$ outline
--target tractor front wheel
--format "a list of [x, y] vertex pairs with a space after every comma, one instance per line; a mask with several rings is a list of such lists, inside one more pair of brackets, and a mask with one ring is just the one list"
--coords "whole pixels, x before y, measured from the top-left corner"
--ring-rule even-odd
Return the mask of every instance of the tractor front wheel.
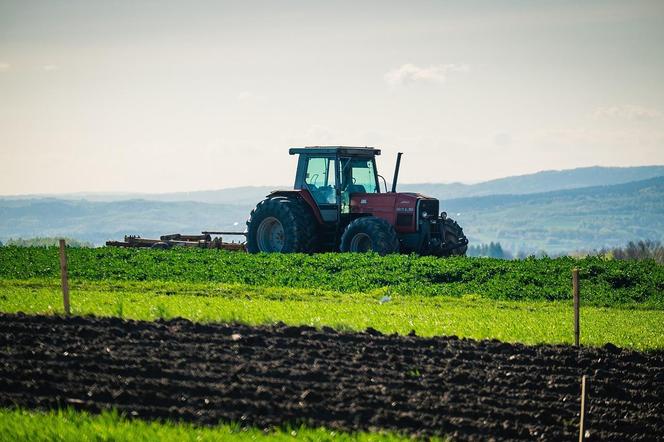
[[347, 226], [341, 238], [341, 243], [340, 248], [342, 252], [366, 252], [373, 251], [381, 255], [399, 252], [399, 241], [394, 227], [385, 220], [377, 217], [363, 217], [355, 220]]
[[465, 256], [468, 247], [467, 245], [467, 241], [462, 229], [457, 222], [452, 219], [448, 218], [441, 224], [445, 243], [450, 245], [451, 249], [445, 251], [441, 256]]
[[312, 253], [316, 232], [316, 226], [314, 217], [306, 203], [290, 198], [277, 197], [275, 198], [268, 198], [260, 202], [251, 213], [250, 218], [247, 222], [247, 250], [251, 253], [263, 252], [268, 253]]

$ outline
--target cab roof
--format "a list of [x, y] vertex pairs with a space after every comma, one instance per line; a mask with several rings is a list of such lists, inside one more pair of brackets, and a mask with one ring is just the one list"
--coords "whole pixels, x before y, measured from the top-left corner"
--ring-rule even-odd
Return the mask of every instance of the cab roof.
[[329, 155], [352, 156], [359, 156], [372, 157], [381, 154], [381, 150], [373, 147], [334, 146], [307, 146], [305, 147], [294, 147], [289, 149], [289, 154], [292, 155], [296, 154], [315, 155]]

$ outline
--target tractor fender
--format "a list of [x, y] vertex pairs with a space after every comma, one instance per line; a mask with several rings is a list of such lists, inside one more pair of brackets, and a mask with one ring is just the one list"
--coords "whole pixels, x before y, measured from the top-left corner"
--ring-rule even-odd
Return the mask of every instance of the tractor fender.
[[306, 189], [297, 189], [295, 190], [277, 190], [272, 192], [267, 196], [268, 198], [273, 197], [282, 196], [290, 198], [300, 199], [307, 203], [307, 204], [311, 209], [315, 217], [319, 224], [323, 224], [324, 222], [321, 216], [320, 211], [313, 197], [310, 192]]

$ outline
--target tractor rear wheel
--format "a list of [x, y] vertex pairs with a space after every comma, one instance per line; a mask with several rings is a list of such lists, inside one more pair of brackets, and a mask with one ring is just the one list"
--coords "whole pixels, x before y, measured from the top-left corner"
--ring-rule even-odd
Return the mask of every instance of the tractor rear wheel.
[[316, 223], [310, 208], [304, 202], [294, 199], [278, 197], [274, 198], [268, 198], [260, 202], [251, 213], [247, 225], [247, 250], [251, 253], [263, 252], [268, 253], [309, 253], [313, 252], [316, 233]]
[[399, 241], [394, 227], [385, 220], [377, 217], [362, 217], [351, 222], [346, 228], [341, 238], [341, 243], [340, 248], [342, 252], [366, 252], [373, 251], [381, 255], [399, 252]]

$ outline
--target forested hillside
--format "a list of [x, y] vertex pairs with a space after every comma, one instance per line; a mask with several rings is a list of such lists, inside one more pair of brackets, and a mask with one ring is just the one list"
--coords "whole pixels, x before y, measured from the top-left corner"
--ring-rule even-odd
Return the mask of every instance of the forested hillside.
[[644, 239], [660, 240], [664, 238], [664, 177], [612, 186], [601, 186], [528, 195], [496, 195], [443, 201], [442, 207], [462, 225], [471, 242], [487, 243], [498, 240], [503, 247], [514, 252], [523, 251], [530, 252], [543, 251], [550, 253], [624, 245], [633, 240]]

